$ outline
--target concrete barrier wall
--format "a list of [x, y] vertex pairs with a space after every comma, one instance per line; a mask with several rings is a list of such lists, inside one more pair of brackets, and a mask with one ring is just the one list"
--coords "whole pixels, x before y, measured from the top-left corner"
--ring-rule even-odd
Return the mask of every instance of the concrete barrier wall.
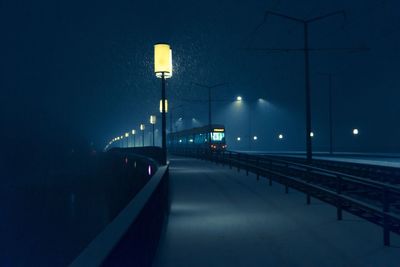
[[87, 267], [94, 266], [151, 266], [152, 260], [156, 250], [165, 218], [167, 214], [169, 204], [168, 199], [168, 179], [169, 175], [168, 166], [161, 166], [150, 180], [132, 200], [106, 228], [98, 235], [76, 259], [72, 262], [71, 266], [83, 266]]

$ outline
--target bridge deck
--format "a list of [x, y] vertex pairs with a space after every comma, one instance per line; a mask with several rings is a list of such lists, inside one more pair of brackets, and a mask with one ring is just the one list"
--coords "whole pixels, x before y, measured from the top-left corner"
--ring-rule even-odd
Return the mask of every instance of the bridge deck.
[[283, 186], [274, 183], [271, 188], [263, 177], [257, 182], [254, 175], [247, 176], [244, 172], [238, 173], [234, 170], [207, 162], [194, 159], [175, 157], [171, 159], [170, 177], [172, 202], [171, 211], [165, 231], [161, 239], [154, 266], [284, 266], [398, 266], [398, 255], [400, 255], [400, 241], [397, 235], [392, 234], [392, 247], [386, 249], [382, 244], [382, 229], [345, 212], [343, 221], [336, 221], [336, 208], [313, 199], [311, 207], [306, 205], [304, 194], [291, 190], [285, 195]]

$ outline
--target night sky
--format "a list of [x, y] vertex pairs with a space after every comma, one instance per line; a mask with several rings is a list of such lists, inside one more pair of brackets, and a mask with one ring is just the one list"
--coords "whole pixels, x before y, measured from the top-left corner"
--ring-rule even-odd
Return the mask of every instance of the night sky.
[[[97, 149], [102, 149], [110, 139], [138, 126], [142, 122], [147, 122], [150, 114], [158, 113], [158, 102], [160, 98], [160, 81], [153, 75], [153, 44], [160, 42], [170, 43], [173, 51], [174, 76], [167, 83], [167, 95], [171, 106], [185, 104], [175, 115], [175, 119], [181, 116], [185, 119], [185, 127], [191, 127], [191, 119], [196, 118], [199, 124], [207, 124], [207, 103], [197, 101], [207, 100], [205, 89], [193, 86], [193, 82], [206, 84], [229, 83], [213, 92], [215, 99], [232, 102], [213, 103], [214, 121], [227, 125], [227, 141], [234, 148], [233, 138], [246, 135], [248, 111], [239, 112], [233, 101], [238, 94], [249, 100], [261, 97], [267, 100], [266, 106], [260, 108], [253, 102], [244, 102], [243, 109], [253, 108], [253, 134], [260, 136], [260, 150], [304, 150], [304, 56], [302, 52], [274, 53], [251, 51], [244, 48], [303, 48], [303, 26], [272, 16], [257, 30], [253, 31], [263, 20], [265, 11], [270, 10], [301, 18], [309, 18], [344, 9], [347, 17], [338, 16], [310, 25], [310, 48], [369, 48], [369, 51], [338, 51], [312, 52], [310, 61], [314, 142], [316, 150], [326, 150], [328, 142], [327, 105], [328, 80], [318, 72], [333, 72], [335, 149], [343, 151], [398, 152], [400, 129], [397, 118], [400, 108], [398, 104], [400, 83], [399, 77], [400, 3], [394, 0], [362, 0], [300, 1], [296, 0], [200, 1], [60, 1], [40, 0], [36, 1], [2, 0], [0, 4], [1, 52], [0, 56], [2, 139], [6, 151], [38, 151], [44, 148], [68, 150], [80, 145], [92, 145]], [[355, 141], [351, 133], [352, 128], [360, 128], [360, 135]], [[276, 137], [279, 132], [285, 133], [284, 143], [279, 143]], [[191, 103], [182, 100], [197, 100]]]

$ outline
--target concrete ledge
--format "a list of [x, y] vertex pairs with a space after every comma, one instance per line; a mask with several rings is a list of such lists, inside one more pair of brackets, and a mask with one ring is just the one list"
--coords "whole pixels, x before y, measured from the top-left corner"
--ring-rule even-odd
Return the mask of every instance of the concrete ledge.
[[[83, 266], [88, 267], [95, 266], [99, 266], [104, 263], [127, 233], [133, 226], [140, 216], [146, 205], [156, 191], [163, 179], [166, 179], [168, 175], [168, 166], [161, 166], [151, 179], [133, 199], [120, 213], [86, 248], [72, 263], [70, 266], [74, 267]], [[159, 210], [156, 212], [164, 212]]]

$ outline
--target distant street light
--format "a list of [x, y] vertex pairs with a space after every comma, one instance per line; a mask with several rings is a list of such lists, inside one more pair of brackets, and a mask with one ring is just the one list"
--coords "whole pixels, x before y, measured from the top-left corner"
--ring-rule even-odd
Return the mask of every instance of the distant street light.
[[353, 129], [352, 133], [354, 134], [352, 135], [356, 135], [355, 136], [359, 134], [359, 131], [356, 127], [355, 129]]
[[140, 129], [142, 132], [142, 147], [144, 147], [144, 142], [145, 144], [144, 137], [145, 124], [140, 124]]
[[278, 137], [279, 139], [283, 139], [284, 138], [283, 134], [279, 134]]
[[163, 152], [162, 163], [165, 164], [167, 163], [167, 157], [166, 136], [166, 114], [167, 110], [166, 103], [165, 80], [167, 78], [171, 78], [173, 69], [172, 64], [172, 51], [169, 44], [155, 44], [154, 47], [154, 71], [157, 78], [161, 78], [162, 83], [161, 97], [162, 129], [162, 150]]
[[313, 138], [314, 137], [314, 133], [312, 132], [310, 132], [310, 137]]
[[135, 136], [136, 138], [136, 130], [133, 129], [131, 133], [132, 133], [133, 141], [133, 147], [135, 147], [136, 143]]
[[241, 137], [237, 137], [237, 141], [241, 141]]
[[259, 137], [255, 136], [253, 138], [254, 141], [258, 140], [258, 138]]
[[129, 145], [128, 143], [129, 139], [129, 133], [127, 133], [129, 132], [125, 133], [126, 145], [127, 148]]
[[[249, 109], [248, 124], [248, 136], [247, 134], [248, 140], [248, 150], [250, 151], [252, 150], [252, 120], [254, 120], [252, 112], [253, 114], [255, 111], [255, 107], [253, 111], [251, 104], [250, 106], [250, 103], [248, 108]], [[250, 101], [254, 102], [253, 101], [257, 104], [263, 104], [267, 103], [265, 99], [261, 98], [257, 98], [255, 99], [249, 100], [249, 103]], [[246, 103], [241, 96], [237, 96], [236, 99], [237, 102], [241, 104], [240, 105], [241, 107], [243, 102]], [[253, 139], [254, 140], [257, 140], [257, 137], [254, 139], [254, 136]]]
[[153, 139], [152, 141], [154, 147], [155, 145], [155, 131], [156, 117], [155, 115], [151, 115], [150, 118], [150, 123], [152, 126], [152, 139]]
[[[184, 107], [183, 105], [180, 105], [176, 106], [172, 106], [174, 107], [170, 108], [169, 114], [170, 112], [170, 133], [174, 132], [173, 131], [173, 113], [174, 113], [176, 109]], [[167, 107], [167, 111], [168, 113], [168, 109]], [[168, 108], [168, 105], [167, 106]]]

